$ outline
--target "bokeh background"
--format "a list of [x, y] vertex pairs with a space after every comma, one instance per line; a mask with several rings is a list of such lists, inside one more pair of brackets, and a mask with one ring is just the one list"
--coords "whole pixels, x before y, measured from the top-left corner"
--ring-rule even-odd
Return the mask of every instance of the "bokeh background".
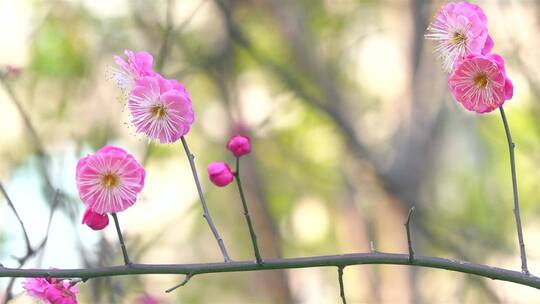
[[[235, 187], [216, 188], [206, 180], [206, 163], [217, 160], [233, 161], [224, 144], [233, 133], [242, 132], [251, 136], [255, 151], [243, 160], [243, 178], [263, 257], [289, 257], [369, 251], [371, 242], [378, 251], [407, 252], [404, 223], [408, 209], [414, 205], [413, 238], [418, 254], [451, 257], [515, 269], [520, 267], [514, 220], [507, 145], [498, 111], [481, 116], [467, 112], [451, 98], [446, 88], [446, 77], [433, 53], [434, 43], [423, 40], [426, 26], [443, 1], [411, 0], [364, 1], [342, 0], [280, 0], [58, 1], [0, 0], [0, 65], [2, 72], [0, 95], [0, 178], [27, 227], [31, 243], [40, 249], [23, 267], [93, 267], [123, 263], [113, 225], [97, 233], [80, 224], [83, 210], [74, 181], [76, 160], [108, 143], [126, 148], [147, 166], [147, 182], [139, 202], [119, 216], [133, 261], [148, 263], [180, 263], [221, 261], [220, 252], [203, 218], [188, 163], [180, 144], [158, 145], [135, 133], [120, 99], [120, 92], [106, 76], [115, 56], [125, 49], [146, 50], [155, 55], [156, 68], [168, 77], [182, 81], [191, 93], [197, 121], [187, 138], [194, 153], [212, 214], [234, 260], [252, 259], [251, 243]], [[484, 7], [495, 44], [494, 51], [506, 57], [508, 73], [515, 85], [515, 96], [505, 106], [517, 148], [517, 164], [525, 238], [531, 272], [540, 274], [540, 55], [540, 0], [472, 1]], [[151, 295], [163, 303], [336, 303], [340, 300], [336, 269], [315, 269], [200, 275], [172, 294], [162, 292], [183, 278], [165, 275], [94, 279], [80, 285], [80, 303], [135, 303], [142, 295]], [[532, 288], [439, 270], [392, 266], [356, 266], [345, 268], [345, 287], [349, 303], [539, 303], [540, 293]], [[0, 263], [16, 268], [27, 251], [21, 229], [3, 197], [0, 201]], [[7, 288], [14, 298], [13, 303], [34, 303], [22, 292], [20, 280], [0, 279], [0, 299], [8, 299]]]

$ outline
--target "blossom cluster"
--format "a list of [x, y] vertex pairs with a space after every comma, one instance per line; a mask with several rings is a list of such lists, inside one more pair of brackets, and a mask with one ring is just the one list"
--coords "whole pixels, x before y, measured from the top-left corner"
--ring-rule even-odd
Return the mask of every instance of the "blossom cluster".
[[113, 69], [110, 76], [117, 84], [128, 99], [128, 107], [132, 118], [131, 122], [139, 133], [143, 133], [151, 139], [158, 140], [162, 143], [171, 143], [176, 141], [182, 136], [188, 133], [194, 121], [194, 116], [190, 95], [183, 85], [174, 79], [167, 79], [152, 69], [153, 59], [152, 55], [146, 52], [134, 52], [126, 49], [125, 53], [127, 60], [115, 55], [115, 60], [119, 68]]
[[[194, 115], [190, 95], [183, 85], [175, 80], [166, 78], [153, 70], [153, 57], [150, 53], [125, 50], [126, 60], [116, 55], [114, 59], [119, 68], [111, 69], [110, 78], [115, 81], [127, 99], [127, 106], [131, 115], [131, 121], [137, 132], [145, 134], [150, 140], [157, 140], [161, 143], [173, 143], [188, 133], [194, 121]], [[81, 158], [77, 164], [75, 178], [80, 197], [86, 208], [81, 222], [94, 230], [101, 230], [109, 225], [108, 215], [123, 211], [136, 203], [138, 195], [144, 187], [146, 172], [143, 166], [129, 153], [122, 148], [106, 145], [92, 154]], [[29, 295], [53, 304], [68, 304], [77, 303], [75, 295], [78, 291], [70, 281], [47, 278], [31, 278], [22, 283]]]
[[77, 304], [76, 295], [79, 290], [74, 285], [74, 283], [68, 280], [61, 280], [54, 278], [30, 278], [23, 282], [23, 287], [27, 292], [30, 295], [36, 298], [41, 299], [51, 304]]
[[468, 110], [480, 113], [485, 113], [493, 111], [503, 105], [505, 101], [511, 99], [513, 94], [513, 86], [511, 80], [507, 77], [503, 58], [499, 55], [491, 53], [494, 43], [488, 31], [486, 15], [479, 6], [464, 1], [456, 3], [452, 2], [445, 4], [436, 15], [434, 20], [427, 29], [426, 39], [436, 40], [437, 45], [436, 50], [443, 63], [443, 69], [451, 74], [448, 80], [448, 87], [454, 98]]

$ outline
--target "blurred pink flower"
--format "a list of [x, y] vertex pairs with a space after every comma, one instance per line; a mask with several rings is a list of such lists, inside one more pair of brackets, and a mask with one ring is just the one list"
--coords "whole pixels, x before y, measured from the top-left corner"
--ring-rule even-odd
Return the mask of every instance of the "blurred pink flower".
[[40, 299], [45, 299], [45, 291], [50, 284], [51, 284], [47, 279], [43, 278], [27, 278], [26, 280], [21, 283], [23, 283], [23, 287], [27, 292], [30, 296]]
[[443, 62], [443, 69], [449, 73], [452, 69], [461, 59], [470, 54], [488, 54], [493, 46], [493, 41], [488, 34], [487, 23], [487, 17], [479, 6], [464, 1], [456, 3], [451, 2], [444, 5], [435, 17], [435, 19], [427, 29], [426, 38], [437, 41], [436, 51]]
[[128, 106], [132, 116], [132, 123], [135, 125], [137, 132], [145, 133], [149, 138], [158, 140], [162, 143], [169, 143], [177, 141], [180, 137], [188, 133], [194, 120], [194, 115], [189, 94], [177, 81], [164, 79], [160, 74], [139, 79], [130, 96]]
[[92, 155], [80, 159], [77, 165], [76, 174], [76, 181], [80, 196], [83, 202], [96, 213], [102, 214], [122, 211], [134, 204], [144, 185], [145, 175], [145, 170], [135, 159], [132, 155], [120, 148], [111, 146], [105, 146]]
[[22, 74], [23, 70], [21, 67], [17, 67], [9, 65], [7, 65], [5, 71], [5, 75], [10, 78], [16, 78], [20, 76]]
[[78, 288], [72, 285], [72, 283], [66, 280], [64, 280], [55, 284], [51, 284], [45, 291], [45, 296], [48, 301], [52, 304], [77, 304], [76, 294], [79, 292]]
[[145, 294], [140, 296], [135, 300], [135, 304], [158, 304], [162, 302], [157, 298], [153, 296], [148, 294]]
[[94, 230], [101, 230], [108, 226], [109, 222], [109, 219], [107, 214], [100, 214], [95, 212], [90, 208], [88, 207], [83, 215], [82, 224], [85, 224]]
[[467, 110], [482, 113], [493, 111], [502, 105], [507, 100], [511, 99], [513, 94], [513, 86], [511, 81], [506, 75], [503, 57], [494, 54], [488, 55], [470, 55], [464, 59], [458, 64], [448, 80], [449, 89], [457, 101], [461, 103]]
[[226, 163], [222, 162], [213, 162], [208, 165], [208, 174], [211, 181], [217, 186], [222, 187], [226, 186], [232, 182], [234, 177], [229, 167]]
[[247, 154], [251, 152], [251, 146], [249, 137], [247, 137], [238, 135], [233, 137], [229, 140], [229, 141], [227, 145], [228, 150], [230, 150], [236, 157], [240, 157]]
[[27, 292], [31, 296], [45, 301], [45, 303], [56, 304], [77, 304], [76, 295], [79, 291], [69, 280], [59, 280], [55, 278], [28, 278], [23, 283], [23, 287]]
[[134, 52], [130, 50], [125, 50], [125, 54], [127, 58], [127, 61], [119, 56], [114, 56], [114, 59], [119, 68], [112, 68], [109, 77], [114, 81], [115, 81], [124, 94], [128, 94], [134, 86], [137, 79], [146, 76], [154, 75], [156, 73], [152, 70], [153, 58], [149, 52]]

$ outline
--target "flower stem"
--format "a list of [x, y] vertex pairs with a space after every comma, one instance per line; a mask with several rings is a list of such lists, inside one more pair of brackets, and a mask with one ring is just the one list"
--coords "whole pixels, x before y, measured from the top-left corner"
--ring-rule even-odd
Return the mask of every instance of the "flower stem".
[[240, 195], [244, 210], [244, 216], [245, 216], [251, 238], [255, 256], [258, 265], [262, 265], [263, 261], [260, 254], [257, 242], [257, 237], [255, 233], [249, 212], [246, 200], [241, 182], [239, 170], [240, 170], [240, 164], [239, 157], [236, 157], [236, 168], [234, 174], [235, 179], [237, 184]]
[[111, 214], [114, 220], [115, 226], [118, 236], [121, 247], [125, 265], [131, 265], [131, 264], [124, 241], [120, 227], [118, 219], [116, 213], [111, 213]]
[[519, 202], [516, 171], [514, 151], [515, 145], [512, 140], [510, 130], [503, 107], [501, 105], [500, 109], [501, 117], [503, 122], [508, 144], [509, 148], [512, 182], [514, 202], [514, 212], [517, 229], [518, 239], [520, 250], [521, 260], [521, 264], [522, 272], [529, 275], [529, 271], [527, 265], [527, 260], [524, 241], [523, 236], [521, 220]]
[[198, 176], [196, 168], [194, 161], [194, 155], [190, 151], [187, 142], [182, 135], [181, 141], [189, 162], [199, 196], [203, 210], [203, 216], [206, 220], [216, 240], [224, 258], [225, 262], [230, 262], [231, 260], [228, 254], [225, 244], [218, 231], [209, 212]]

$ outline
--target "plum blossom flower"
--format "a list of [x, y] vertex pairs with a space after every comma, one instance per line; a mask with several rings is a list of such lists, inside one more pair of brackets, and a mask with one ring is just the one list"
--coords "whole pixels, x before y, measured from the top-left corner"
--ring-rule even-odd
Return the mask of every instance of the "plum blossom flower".
[[101, 230], [108, 226], [109, 222], [109, 219], [107, 214], [100, 214], [93, 211], [92, 208], [87, 208], [83, 216], [82, 223], [82, 224], [86, 224], [88, 226], [93, 230]]
[[45, 296], [48, 301], [52, 304], [77, 304], [76, 295], [79, 291], [77, 287], [73, 286], [73, 284], [67, 280], [63, 280], [55, 284], [50, 285], [45, 291]]
[[230, 150], [236, 157], [240, 157], [244, 155], [249, 154], [251, 151], [251, 146], [249, 137], [237, 135], [237, 136], [232, 137], [229, 141], [227, 145], [228, 150]]
[[114, 81], [121, 90], [127, 96], [135, 84], [137, 79], [146, 76], [150, 76], [155, 74], [152, 68], [153, 58], [151, 54], [143, 51], [139, 52], [134, 52], [130, 50], [125, 50], [126, 60], [119, 56], [115, 56], [114, 59], [119, 68], [111, 68], [109, 78]]
[[506, 75], [503, 58], [495, 54], [487, 55], [469, 55], [458, 64], [451, 75], [448, 81], [449, 88], [455, 99], [463, 105], [467, 110], [479, 113], [486, 113], [494, 110], [503, 105], [505, 101], [511, 99], [513, 94], [513, 86], [511, 81]]
[[128, 102], [128, 108], [131, 112], [132, 122], [138, 132], [146, 134], [149, 138], [158, 140], [162, 143], [171, 143], [176, 141], [182, 136], [188, 133], [194, 120], [194, 115], [189, 94], [181, 84], [174, 80], [168, 80], [159, 75], [140, 78], [133, 89]]
[[135, 159], [132, 155], [120, 148], [112, 146], [105, 146], [92, 155], [87, 156], [80, 159], [77, 165], [76, 174], [76, 181], [81, 200], [94, 212], [100, 214], [110, 213], [123, 211], [134, 204], [137, 199], [137, 194], [141, 192], [144, 186], [145, 174], [145, 170]]
[[479, 6], [464, 1], [456, 3], [451, 2], [443, 6], [436, 16], [434, 21], [429, 25], [425, 38], [437, 41], [436, 51], [443, 62], [443, 67], [445, 71], [449, 72], [461, 59], [470, 54], [488, 54], [491, 50], [493, 46], [493, 41], [488, 33], [487, 24], [487, 17]]
[[47, 287], [51, 284], [47, 279], [43, 278], [28, 278], [27, 280], [23, 282], [23, 287], [27, 292], [30, 296], [41, 299], [45, 299], [45, 291]]
[[226, 163], [222, 162], [213, 162], [208, 165], [208, 174], [211, 181], [213, 183], [217, 186], [222, 187], [226, 186], [232, 182], [234, 178], [234, 176], [230, 168]]
[[77, 304], [76, 294], [80, 291], [75, 287], [73, 283], [68, 280], [59, 280], [55, 278], [28, 278], [23, 283], [23, 287], [30, 296], [42, 300], [46, 303], [51, 304]]

